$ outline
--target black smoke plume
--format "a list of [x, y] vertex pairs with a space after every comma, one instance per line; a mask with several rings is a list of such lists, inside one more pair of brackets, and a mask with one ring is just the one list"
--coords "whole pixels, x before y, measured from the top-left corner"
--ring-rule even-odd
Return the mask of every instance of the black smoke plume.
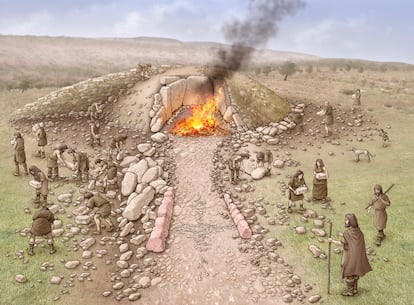
[[231, 44], [230, 49], [223, 49], [219, 50], [218, 55], [219, 62], [214, 69], [214, 78], [225, 78], [231, 76], [232, 72], [239, 70], [241, 66], [247, 63], [250, 59], [255, 48], [263, 48], [269, 39], [276, 36], [278, 32], [278, 24], [283, 18], [289, 15], [293, 15], [296, 11], [305, 6], [305, 2], [301, 0], [249, 0], [248, 12], [245, 20], [241, 20], [235, 19], [223, 26], [224, 36], [227, 42]]

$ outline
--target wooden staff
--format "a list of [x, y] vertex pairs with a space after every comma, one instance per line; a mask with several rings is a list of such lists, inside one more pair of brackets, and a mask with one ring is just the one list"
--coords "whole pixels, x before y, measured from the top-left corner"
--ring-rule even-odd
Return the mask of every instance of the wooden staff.
[[[331, 266], [331, 244], [333, 243], [329, 243], [328, 248], [328, 284], [327, 293], [330, 294], [330, 284]], [[331, 238], [332, 234], [332, 222], [330, 222], [329, 225], [329, 238]]]

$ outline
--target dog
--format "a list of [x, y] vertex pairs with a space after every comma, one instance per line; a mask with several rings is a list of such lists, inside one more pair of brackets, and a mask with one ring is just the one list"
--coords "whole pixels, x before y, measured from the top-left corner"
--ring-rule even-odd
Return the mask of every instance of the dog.
[[355, 156], [355, 161], [358, 162], [360, 161], [360, 156], [363, 155], [367, 157], [369, 162], [371, 161], [371, 157], [375, 157], [376, 156], [372, 154], [366, 149], [357, 149], [352, 147], [350, 150], [351, 151], [353, 151]]

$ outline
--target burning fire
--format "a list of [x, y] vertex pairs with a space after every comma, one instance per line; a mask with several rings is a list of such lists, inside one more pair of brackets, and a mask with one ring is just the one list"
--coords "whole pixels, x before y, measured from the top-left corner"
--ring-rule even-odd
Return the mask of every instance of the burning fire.
[[173, 134], [185, 136], [200, 135], [210, 135], [214, 134], [219, 127], [219, 121], [215, 116], [217, 113], [218, 108], [217, 105], [217, 99], [214, 97], [212, 97], [204, 104], [195, 105], [191, 110], [191, 116], [180, 120], [176, 122], [174, 126], [170, 130]]

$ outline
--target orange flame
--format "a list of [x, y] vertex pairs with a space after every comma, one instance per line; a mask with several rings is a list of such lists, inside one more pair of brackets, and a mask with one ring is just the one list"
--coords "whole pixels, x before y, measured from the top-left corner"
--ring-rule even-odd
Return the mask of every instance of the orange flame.
[[176, 122], [174, 126], [170, 130], [173, 134], [185, 136], [198, 135], [210, 135], [214, 134], [216, 130], [219, 126], [219, 122], [215, 116], [218, 110], [217, 101], [216, 97], [212, 97], [204, 104], [195, 105], [191, 110], [191, 116], [180, 120]]

